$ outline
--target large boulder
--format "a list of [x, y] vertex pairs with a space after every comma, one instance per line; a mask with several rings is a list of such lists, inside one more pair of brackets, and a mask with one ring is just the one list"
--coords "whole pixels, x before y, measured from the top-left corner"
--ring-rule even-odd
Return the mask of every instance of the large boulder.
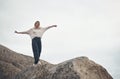
[[[34, 63], [34, 59], [32, 57], [16, 53], [17, 52], [13, 51], [2, 45], [0, 45], [0, 79], [11, 79], [15, 78], [16, 75], [22, 71], [26, 70], [26, 68], [30, 68], [33, 64]], [[54, 65], [42, 60], [41, 61], [46, 68], [50, 68], [54, 66]]]
[[90, 60], [86, 57], [77, 57], [79, 58], [75, 58], [64, 62], [57, 65], [50, 69], [51, 74], [52, 73], [49, 78], [50, 79], [112, 79], [112, 78], [108, 73], [105, 68], [104, 68], [101, 66]]
[[65, 61], [61, 63], [54, 65], [42, 60], [41, 59], [42, 64], [40, 66], [39, 64], [36, 66], [32, 66], [34, 59], [31, 57], [20, 54], [17, 53], [1, 45], [0, 46], [0, 79], [113, 79], [110, 74], [109, 74], [105, 68], [86, 57], [80, 57], [74, 58], [70, 60]]

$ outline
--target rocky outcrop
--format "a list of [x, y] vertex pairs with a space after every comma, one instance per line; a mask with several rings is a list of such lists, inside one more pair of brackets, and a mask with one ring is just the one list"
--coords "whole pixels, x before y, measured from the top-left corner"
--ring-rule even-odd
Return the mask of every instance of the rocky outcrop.
[[69, 60], [63, 62], [55, 65], [49, 63], [45, 61], [41, 60], [42, 64], [42, 65], [32, 66], [33, 62], [33, 58], [31, 57], [20, 54], [17, 53], [1, 45], [0, 46], [0, 79], [113, 79], [109, 73], [108, 74], [107, 70], [100, 65], [97, 64], [91, 60], [90, 60], [86, 57], [79, 57]]
[[[17, 53], [9, 49], [4, 46], [0, 45], [0, 79], [14, 79], [17, 74], [31, 67], [32, 66], [34, 61], [32, 57], [27, 56], [20, 54]], [[54, 66], [54, 65], [51, 64], [45, 61], [41, 60], [43, 64], [41, 65], [43, 65], [47, 68], [45, 69], [48, 69]], [[31, 79], [29, 78], [24, 78], [27, 79]], [[21, 79], [23, 79], [22, 77]]]

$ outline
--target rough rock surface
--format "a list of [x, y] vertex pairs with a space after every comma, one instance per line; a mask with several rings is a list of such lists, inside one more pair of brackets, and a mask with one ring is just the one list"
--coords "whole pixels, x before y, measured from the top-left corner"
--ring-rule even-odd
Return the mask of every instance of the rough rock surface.
[[97, 64], [91, 60], [90, 60], [86, 57], [79, 57], [69, 60], [63, 62], [55, 65], [49, 63], [45, 61], [41, 60], [42, 64], [43, 65], [38, 65], [35, 67], [32, 66], [33, 60], [33, 58], [31, 57], [20, 54], [17, 53], [1, 45], [0, 46], [0, 79], [113, 79], [109, 73], [108, 74], [107, 70], [100, 65]]

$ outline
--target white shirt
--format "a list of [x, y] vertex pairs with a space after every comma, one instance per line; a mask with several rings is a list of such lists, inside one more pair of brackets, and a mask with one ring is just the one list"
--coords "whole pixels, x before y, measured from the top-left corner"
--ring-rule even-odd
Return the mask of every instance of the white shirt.
[[37, 29], [35, 28], [31, 28], [30, 30], [26, 31], [28, 34], [28, 36], [29, 34], [32, 40], [34, 37], [41, 37], [42, 39], [42, 36], [47, 29], [47, 27], [43, 28], [44, 27], [41, 27]]

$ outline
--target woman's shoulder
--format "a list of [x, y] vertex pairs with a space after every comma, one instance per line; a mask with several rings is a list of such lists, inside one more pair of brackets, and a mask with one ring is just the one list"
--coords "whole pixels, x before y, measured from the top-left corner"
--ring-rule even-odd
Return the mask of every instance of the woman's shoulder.
[[29, 30], [34, 30], [36, 28], [32, 27], [34, 28], [30, 28]]
[[47, 27], [40, 27], [43, 29], [47, 29]]
[[42, 27], [42, 26], [38, 29], [43, 30], [47, 29], [45, 28], [47, 27]]
[[35, 28], [32, 28], [28, 29], [28, 31], [33, 31], [34, 29]]

